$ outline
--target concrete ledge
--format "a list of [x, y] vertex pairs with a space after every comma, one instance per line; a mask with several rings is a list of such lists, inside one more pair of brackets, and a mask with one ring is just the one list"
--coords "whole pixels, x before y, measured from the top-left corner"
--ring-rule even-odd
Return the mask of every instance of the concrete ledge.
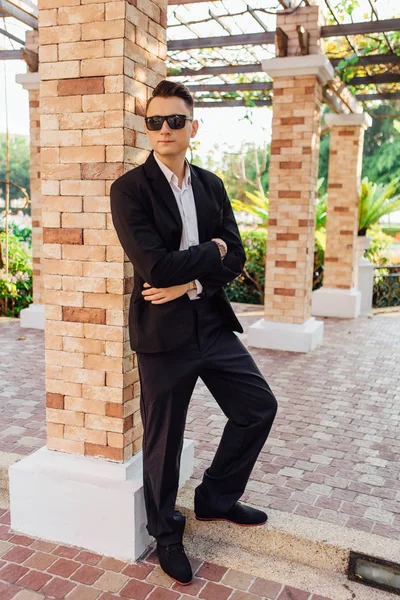
[[[335, 592], [331, 589], [318, 589], [318, 593], [339, 600], [349, 600], [348, 589], [357, 590], [361, 595], [356, 597], [381, 600], [393, 597], [378, 590], [372, 590], [374, 594], [368, 595], [369, 589], [347, 580], [346, 574], [350, 550], [358, 551], [389, 560], [397, 562], [400, 555], [400, 541], [394, 540], [310, 518], [261, 507], [268, 513], [269, 519], [266, 525], [258, 527], [240, 527], [224, 521], [207, 522], [197, 521], [194, 515], [192, 481], [179, 491], [177, 505], [187, 518], [184, 541], [190, 553], [201, 558], [263, 577], [279, 580], [279, 574], [282, 582], [307, 590], [307, 579], [312, 573], [320, 582], [326, 577], [335, 584]], [[343, 581], [350, 587], [343, 590]], [[310, 591], [316, 593], [315, 585]]]
[[[226, 568], [236, 569], [251, 575], [273, 581], [309, 592], [310, 596], [315, 593], [324, 598], [331, 598], [335, 600], [394, 600], [393, 594], [367, 587], [357, 582], [348, 580], [347, 576], [341, 573], [327, 571], [310, 566], [278, 559], [272, 556], [267, 556], [256, 551], [252, 552], [226, 543], [216, 543], [206, 538], [195, 535], [188, 534], [184, 539], [185, 546], [190, 556], [196, 557], [201, 560], [206, 560]], [[247, 597], [244, 591], [243, 599]], [[300, 597], [296, 595], [292, 599]]]
[[[148, 533], [143, 491], [142, 456], [141, 451], [125, 463], [114, 463], [98, 458], [76, 455], [50, 450], [45, 446], [10, 467], [9, 475], [11, 524], [14, 531], [46, 540], [76, 546], [111, 557], [127, 560], [136, 560], [141, 556], [153, 539]], [[192, 475], [194, 460], [194, 441], [185, 440], [182, 452], [180, 486]]]
[[269, 321], [265, 319], [261, 319], [248, 327], [247, 341], [248, 345], [260, 348], [299, 352], [310, 352], [323, 342], [323, 329], [324, 325], [322, 321], [318, 321], [313, 317], [301, 324], [297, 324]]
[[262, 69], [273, 79], [281, 77], [297, 76], [295, 77], [313, 75], [317, 76], [321, 84], [324, 85], [334, 78], [334, 69], [330, 62], [324, 54], [310, 54], [310, 55], [278, 57], [261, 60]]
[[372, 125], [372, 119], [370, 115], [364, 112], [360, 113], [339, 114], [329, 113], [325, 115], [325, 122], [329, 127], [338, 126], [359, 126], [365, 129]]
[[18, 74], [15, 77], [15, 81], [23, 86], [24, 90], [39, 90], [40, 86], [40, 77], [39, 72], [26, 72], [28, 73]]
[[45, 326], [45, 318], [44, 305], [40, 304], [31, 304], [28, 308], [22, 309], [20, 313], [20, 326], [23, 328], [31, 328], [40, 329], [44, 330]]
[[361, 292], [355, 288], [347, 290], [336, 288], [328, 288], [322, 287], [312, 292], [312, 315], [322, 317], [332, 317], [352, 319], [356, 318], [360, 315], [361, 303]]

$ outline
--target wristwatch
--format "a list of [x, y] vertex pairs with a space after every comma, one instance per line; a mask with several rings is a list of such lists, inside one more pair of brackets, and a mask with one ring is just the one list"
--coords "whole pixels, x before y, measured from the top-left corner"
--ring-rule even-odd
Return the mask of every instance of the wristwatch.
[[224, 244], [219, 241], [214, 240], [214, 241], [217, 245], [220, 251], [221, 257], [222, 260], [226, 255], [227, 252], [226, 247]]

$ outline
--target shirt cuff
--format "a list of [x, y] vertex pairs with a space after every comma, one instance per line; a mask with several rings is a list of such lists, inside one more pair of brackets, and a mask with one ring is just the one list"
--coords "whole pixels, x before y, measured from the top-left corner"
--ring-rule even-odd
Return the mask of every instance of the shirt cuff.
[[199, 297], [202, 292], [203, 288], [203, 287], [199, 280], [195, 280], [196, 288], [187, 292], [188, 295], [191, 300], [196, 298]]
[[203, 287], [199, 280], [196, 279], [195, 281], [197, 290], [197, 294], [200, 295], [202, 293], [203, 289]]

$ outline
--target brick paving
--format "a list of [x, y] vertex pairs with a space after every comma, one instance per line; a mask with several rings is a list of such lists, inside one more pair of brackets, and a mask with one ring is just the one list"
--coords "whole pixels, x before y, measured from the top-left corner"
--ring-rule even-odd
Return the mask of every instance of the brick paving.
[[[352, 320], [324, 319], [325, 332], [323, 345], [310, 354], [263, 350], [252, 347], [250, 351], [278, 399], [279, 409], [268, 441], [260, 455], [242, 499], [252, 504], [306, 516], [395, 539], [400, 539], [400, 372], [398, 365], [400, 357], [400, 311]], [[187, 435], [196, 440], [196, 467], [193, 479], [199, 480], [212, 459], [225, 423], [225, 418], [204, 384], [198, 381], [188, 414]], [[257, 306], [235, 304], [235, 309], [245, 329], [263, 315]], [[241, 340], [246, 343], [246, 334]]]
[[[323, 346], [308, 354], [251, 349], [252, 354], [278, 399], [279, 411], [268, 441], [260, 455], [242, 499], [263, 507], [303, 515], [400, 540], [400, 416], [398, 408], [400, 393], [398, 361], [400, 357], [400, 311], [387, 314], [375, 314], [373, 318], [361, 317], [356, 320], [325, 319], [325, 333]], [[0, 360], [2, 367], [0, 390], [0, 452], [13, 452], [23, 455], [29, 454], [45, 443], [44, 368], [43, 331], [20, 328], [18, 319], [0, 319]], [[187, 420], [187, 436], [196, 440], [194, 481], [198, 480], [212, 459], [224, 426], [225, 418], [203, 383], [199, 379], [192, 399]], [[245, 328], [260, 317], [260, 307], [235, 304], [235, 309]]]
[[195, 598], [213, 600], [332, 600], [327, 598], [236, 570], [190, 558], [194, 575], [192, 583], [187, 586], [179, 586], [161, 570], [154, 550], [145, 560], [135, 563], [131, 563], [104, 556], [74, 547], [60, 545], [13, 533], [9, 526], [9, 511], [0, 508], [0, 600], [39, 600], [51, 598], [73, 600], [111, 600], [119, 598], [141, 600], [189, 600]]

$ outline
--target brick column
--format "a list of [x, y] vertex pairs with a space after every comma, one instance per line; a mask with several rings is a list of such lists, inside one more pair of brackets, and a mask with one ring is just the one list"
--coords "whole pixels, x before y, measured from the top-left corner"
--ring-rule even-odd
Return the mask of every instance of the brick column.
[[[322, 339], [322, 324], [311, 317], [311, 299], [313, 276], [315, 216], [315, 203], [317, 184], [320, 130], [320, 113], [323, 85], [333, 77], [333, 70], [329, 62], [321, 52], [319, 30], [322, 20], [318, 5], [299, 9], [291, 15], [279, 14], [277, 24], [288, 36], [288, 56], [262, 61], [263, 68], [273, 79], [273, 107], [269, 199], [269, 215], [265, 289], [264, 318], [249, 329], [249, 343], [254, 346], [301, 351], [311, 351]], [[312, 54], [300, 56], [296, 25], [303, 25], [310, 35], [309, 50]]]
[[[42, 234], [42, 204], [40, 172], [40, 130], [39, 107], [39, 85], [36, 89], [30, 89], [29, 94], [30, 122], [30, 176], [32, 231], [33, 280], [33, 303], [38, 304], [43, 304], [43, 289], [42, 266], [41, 262], [42, 258], [43, 232]], [[39, 83], [39, 77], [37, 77], [38, 83]]]
[[[152, 540], [147, 531], [144, 505], [141, 448], [142, 425], [140, 419], [138, 370], [135, 356], [130, 349], [128, 329], [128, 312], [134, 274], [132, 265], [125, 257], [112, 224], [109, 195], [110, 184], [124, 172], [145, 161], [149, 148], [144, 129], [145, 105], [153, 89], [166, 73], [166, 0], [113, 0], [95, 3], [91, 0], [39, 0], [41, 154], [43, 209], [43, 255], [45, 311], [45, 344], [47, 444], [10, 468], [11, 527], [21, 533], [85, 548], [91, 551], [125, 560], [137, 560]], [[193, 473], [194, 443], [185, 439], [181, 463], [181, 485]]]
[[366, 114], [359, 114], [337, 115], [331, 114], [326, 116], [326, 123], [331, 126], [329, 164], [327, 216], [326, 230], [327, 234], [325, 256], [324, 279], [324, 287], [331, 288], [350, 289], [355, 286], [357, 233], [358, 233], [358, 210], [364, 134], [367, 123]]
[[265, 318], [274, 321], [290, 323], [302, 323], [311, 317], [311, 293], [312, 289], [315, 221], [314, 210], [317, 183], [320, 129], [320, 111], [322, 86], [316, 75], [306, 76], [274, 77], [274, 107], [272, 129], [269, 195], [269, 216], [264, 309]]
[[[39, 89], [40, 81], [38, 72], [28, 72], [16, 76], [16, 81], [22, 85], [24, 89], [28, 91], [29, 97], [30, 141], [30, 191], [32, 227], [32, 251], [33, 273], [33, 303], [27, 308], [22, 310], [20, 316], [21, 327], [37, 328], [44, 329], [42, 254], [43, 237], [42, 232], [42, 206], [40, 160], [40, 126], [39, 103]], [[38, 31], [31, 30], [26, 32], [26, 49], [38, 53]]]
[[140, 450], [142, 430], [139, 409], [139, 388], [137, 364], [129, 345], [127, 324], [129, 301], [133, 283], [133, 267], [124, 255], [112, 225], [109, 203], [109, 187], [115, 179], [147, 158], [149, 146], [144, 131], [144, 114], [146, 102], [153, 89], [166, 73], [166, 1], [136, 0], [94, 2], [77, 0], [41, 0], [39, 13], [40, 35], [40, 77], [44, 258], [46, 370], [47, 448], [80, 455], [101, 457], [113, 461], [126, 461]]

